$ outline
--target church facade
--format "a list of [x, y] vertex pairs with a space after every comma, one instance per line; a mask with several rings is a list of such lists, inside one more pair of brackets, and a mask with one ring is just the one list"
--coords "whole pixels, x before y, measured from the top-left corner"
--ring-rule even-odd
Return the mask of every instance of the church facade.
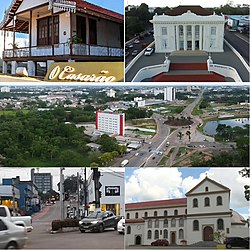
[[224, 31], [224, 27], [225, 21], [223, 16], [216, 15], [215, 13], [211, 15], [211, 14], [199, 6], [179, 6], [174, 9], [167, 15], [155, 15], [151, 21], [153, 24], [154, 29], [155, 45], [155, 53], [169, 53], [174, 51], [185, 50], [200, 50], [208, 52], [223, 52]]
[[186, 194], [186, 198], [167, 200], [163, 200], [144, 202], [126, 204], [126, 245], [149, 245], [154, 241], [158, 239], [167, 239], [171, 245], [190, 245], [198, 242], [209, 241], [213, 241], [213, 232], [220, 231], [224, 232], [227, 237], [231, 236], [248, 237], [249, 229], [247, 221], [239, 214], [230, 208], [230, 189], [211, 179], [206, 177]]

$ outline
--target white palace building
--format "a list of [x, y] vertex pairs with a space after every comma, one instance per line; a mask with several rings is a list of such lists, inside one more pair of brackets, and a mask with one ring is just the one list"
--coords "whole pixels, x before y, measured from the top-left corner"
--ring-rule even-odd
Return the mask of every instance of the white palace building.
[[[175, 51], [184, 50], [198, 50], [210, 52], [223, 52], [224, 27], [225, 21], [223, 16], [215, 14], [211, 15], [204, 9], [199, 6], [180, 6], [172, 10], [169, 15], [155, 15], [151, 21], [153, 24], [154, 29], [155, 45], [155, 53], [167, 53]], [[180, 10], [182, 15], [178, 15]], [[182, 11], [187, 11], [183, 14]], [[192, 10], [195, 12], [197, 13], [193, 13]]]
[[181, 245], [185, 244], [190, 245], [196, 243], [201, 244], [205, 242], [209, 244], [213, 241], [213, 233], [217, 231], [222, 231], [227, 236], [249, 237], [249, 229], [247, 221], [239, 214], [230, 208], [230, 189], [207, 177], [206, 177], [186, 194], [186, 198], [167, 200], [161, 200], [126, 204], [126, 245], [149, 245], [154, 241], [158, 239], [167, 239], [171, 245]]

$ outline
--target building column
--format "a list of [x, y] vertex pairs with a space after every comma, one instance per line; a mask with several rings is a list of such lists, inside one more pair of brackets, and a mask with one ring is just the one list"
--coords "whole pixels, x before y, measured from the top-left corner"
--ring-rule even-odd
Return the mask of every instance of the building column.
[[31, 76], [35, 76], [36, 75], [35, 72], [35, 62], [33, 61], [28, 61], [27, 65], [28, 71], [28, 75]]
[[55, 61], [53, 60], [47, 60], [47, 72], [49, 70], [51, 66]]
[[184, 44], [184, 50], [187, 50], [187, 26], [185, 25], [183, 25], [183, 30]]
[[32, 56], [31, 52], [32, 40], [32, 10], [30, 10], [30, 15], [29, 19], [30, 17], [29, 24], [29, 56]]
[[17, 62], [15, 61], [11, 61], [11, 74], [16, 74]]
[[3, 61], [2, 66], [2, 72], [3, 74], [7, 74], [7, 62], [5, 61]]
[[192, 25], [192, 50], [195, 50], [195, 25]]
[[203, 38], [202, 40], [203, 37], [202, 30], [202, 25], [200, 25], [199, 28], [199, 50], [203, 50], [203, 45], [202, 47], [203, 43], [202, 45], [203, 42]]
[[176, 42], [177, 46], [176, 50], [179, 51], [180, 49], [180, 43], [179, 30], [179, 25], [177, 25], [176, 28]]

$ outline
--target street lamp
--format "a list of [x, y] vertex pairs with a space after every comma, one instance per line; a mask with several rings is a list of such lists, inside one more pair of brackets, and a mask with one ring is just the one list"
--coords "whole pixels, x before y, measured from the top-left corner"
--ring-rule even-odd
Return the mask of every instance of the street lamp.
[[64, 196], [63, 198], [64, 190], [64, 178], [63, 171], [66, 169], [62, 167], [60, 167], [60, 208], [61, 216], [61, 220], [64, 220]]

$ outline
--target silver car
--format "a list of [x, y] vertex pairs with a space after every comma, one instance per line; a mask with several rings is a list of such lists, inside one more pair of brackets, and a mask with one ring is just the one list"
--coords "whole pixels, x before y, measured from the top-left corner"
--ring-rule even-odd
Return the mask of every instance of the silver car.
[[0, 217], [0, 249], [20, 249], [24, 247], [28, 238], [27, 237], [27, 233], [25, 228], [20, 226], [18, 226], [13, 223], [2, 217]]

